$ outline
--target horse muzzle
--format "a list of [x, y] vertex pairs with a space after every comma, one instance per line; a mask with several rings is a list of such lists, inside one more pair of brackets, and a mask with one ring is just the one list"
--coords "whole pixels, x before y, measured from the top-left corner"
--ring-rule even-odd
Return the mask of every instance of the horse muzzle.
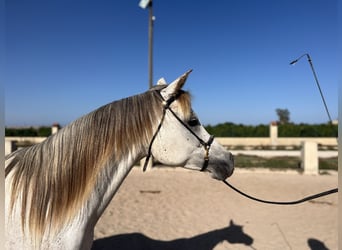
[[231, 176], [233, 174], [234, 170], [234, 157], [230, 152], [226, 152], [228, 153], [225, 153], [224, 157], [218, 157], [220, 158], [213, 157], [209, 163], [208, 169], [207, 169], [211, 174], [212, 178], [219, 180], [224, 180]]

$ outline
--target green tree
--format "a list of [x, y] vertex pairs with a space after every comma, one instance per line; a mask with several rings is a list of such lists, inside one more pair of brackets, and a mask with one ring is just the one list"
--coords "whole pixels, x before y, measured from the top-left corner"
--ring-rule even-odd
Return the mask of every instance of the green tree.
[[288, 124], [290, 121], [290, 113], [288, 109], [283, 109], [277, 108], [276, 111], [278, 118], [278, 122], [281, 124]]
[[37, 135], [43, 137], [47, 137], [51, 135], [51, 127], [47, 127], [43, 126], [41, 127], [39, 127], [37, 131]]

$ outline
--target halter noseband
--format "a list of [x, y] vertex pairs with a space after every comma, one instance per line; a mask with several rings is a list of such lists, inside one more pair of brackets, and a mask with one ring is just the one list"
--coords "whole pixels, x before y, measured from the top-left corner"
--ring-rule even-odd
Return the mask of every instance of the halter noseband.
[[204, 148], [205, 150], [204, 162], [200, 171], [205, 171], [207, 168], [209, 164], [209, 151], [214, 138], [213, 134], [212, 136], [211, 134], [207, 142], [203, 140], [193, 131], [191, 129], [186, 123], [179, 118], [170, 107], [171, 104], [177, 99], [179, 95], [173, 95], [167, 100], [165, 100], [158, 90], [157, 92], [162, 100], [163, 108], [163, 112], [162, 117], [156, 131], [153, 136], [149, 145], [148, 151], [143, 168], [143, 171], [145, 171], [147, 167], [148, 162], [152, 154], [151, 152], [152, 148], [152, 145], [157, 135], [160, 130], [164, 120], [166, 113], [168, 109], [174, 117], [195, 137]]

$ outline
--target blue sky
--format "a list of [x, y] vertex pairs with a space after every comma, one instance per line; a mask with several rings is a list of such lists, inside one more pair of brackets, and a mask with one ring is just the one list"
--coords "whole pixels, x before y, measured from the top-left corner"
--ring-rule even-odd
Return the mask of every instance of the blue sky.
[[[189, 69], [194, 69], [184, 88], [193, 94], [193, 107], [204, 124], [215, 124], [223, 122], [250, 124], [266, 124], [277, 119], [275, 108], [287, 108], [290, 112], [290, 118], [293, 122], [322, 123], [328, 119], [308, 62], [305, 57], [292, 67], [288, 63], [304, 53], [310, 53], [332, 118], [337, 119], [338, 107], [337, 0], [289, 0], [285, 1], [259, 0], [216, 0], [210, 1], [154, 0], [154, 83], [162, 76], [169, 82]], [[6, 48], [5, 69], [5, 126], [50, 125], [57, 122], [63, 125], [109, 102], [146, 91], [148, 87], [148, 11], [138, 7], [139, 0], [77, 0], [28, 0], [24, 1], [13, 0], [6, 1], [5, 44]]]

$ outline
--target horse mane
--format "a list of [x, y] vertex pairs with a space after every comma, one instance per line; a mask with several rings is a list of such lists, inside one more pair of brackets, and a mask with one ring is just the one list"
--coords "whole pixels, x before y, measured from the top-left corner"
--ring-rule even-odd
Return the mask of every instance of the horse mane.
[[[107, 104], [88, 114], [76, 120], [39, 144], [17, 151], [6, 157], [11, 160], [5, 170], [6, 177], [10, 174], [12, 178], [10, 207], [13, 212], [17, 198], [21, 200], [21, 217], [22, 229], [27, 228], [36, 240], [40, 242], [46, 232], [55, 233], [64, 225], [71, 221], [89, 198], [96, 184], [99, 174], [106, 166], [113, 167], [115, 172], [119, 163], [131, 154], [139, 153], [147, 147], [162, 115], [162, 107], [160, 95], [156, 89], [144, 93]], [[190, 116], [190, 95], [183, 91], [177, 100], [181, 109], [182, 116]]]

